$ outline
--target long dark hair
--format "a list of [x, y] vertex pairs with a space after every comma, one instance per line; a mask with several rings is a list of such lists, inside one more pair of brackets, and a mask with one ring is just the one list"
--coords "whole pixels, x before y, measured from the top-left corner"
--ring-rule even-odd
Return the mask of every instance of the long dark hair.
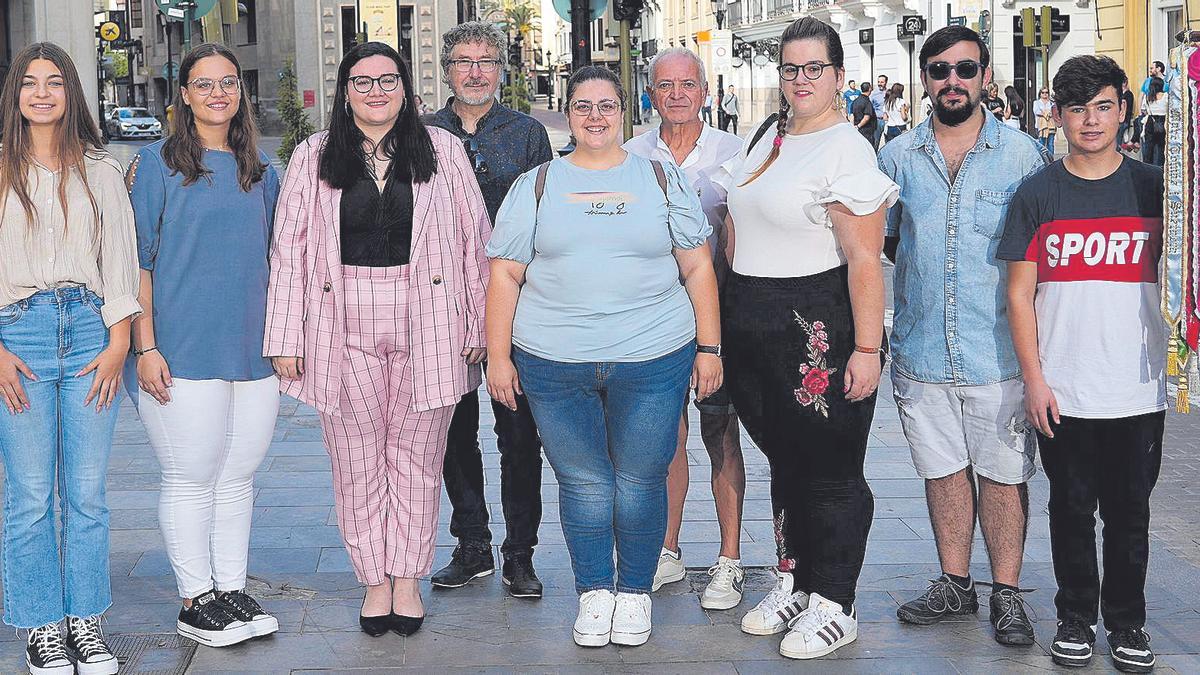
[[1010, 85], [1005, 88], [1004, 93], [1008, 107], [1013, 117], [1019, 117], [1023, 114], [1024, 108], [1024, 101], [1018, 93], [1015, 87]]
[[891, 104], [897, 100], [903, 100], [904, 85], [900, 83], [894, 83], [887, 93], [885, 95], [885, 106], [891, 106]]
[[[234, 53], [222, 44], [204, 43], [191, 50], [182, 60], [179, 71], [179, 89], [174, 98], [175, 117], [169, 135], [164, 143], [162, 153], [165, 164], [173, 172], [184, 176], [183, 186], [189, 186], [212, 172], [204, 166], [204, 147], [195, 125], [195, 116], [191, 107], [183, 104], [182, 93], [190, 81], [191, 70], [199, 60], [213, 56], [222, 57], [234, 65], [239, 81], [242, 76], [242, 69]], [[243, 191], [249, 192], [254, 184], [261, 180], [266, 170], [258, 151], [258, 132], [254, 116], [250, 109], [250, 103], [245, 97], [243, 89], [237, 99], [238, 109], [230, 123], [227, 142], [237, 161], [239, 185]]]
[[[783, 62], [784, 47], [790, 42], [810, 39], [824, 42], [829, 56], [829, 62], [833, 65], [835, 72], [844, 70], [844, 52], [838, 32], [827, 24], [811, 16], [807, 16], [790, 23], [780, 38], [779, 63]], [[781, 87], [779, 94], [779, 110], [776, 125], [776, 135], [771, 152], [760, 167], [741, 185], [746, 185], [761, 176], [779, 156], [781, 144], [787, 128], [789, 105]]]
[[[99, 218], [98, 207], [88, 181], [84, 161], [86, 157], [95, 159], [106, 155], [98, 128], [91, 115], [76, 68], [65, 50], [49, 41], [30, 44], [15, 55], [0, 92], [0, 133], [4, 146], [0, 158], [0, 206], [6, 201], [11, 190], [23, 206], [28, 227], [34, 225], [34, 206], [29, 192], [28, 173], [33, 160], [28, 120], [21, 113], [19, 103], [23, 80], [32, 62], [41, 59], [54, 63], [62, 75], [66, 102], [66, 112], [57, 125], [59, 168], [65, 178], [74, 170], [83, 183], [97, 222]], [[67, 179], [58, 181], [58, 196], [65, 222], [68, 214], [66, 194]]]
[[420, 117], [410, 70], [403, 58], [392, 48], [384, 43], [368, 42], [354, 47], [344, 56], [338, 69], [337, 81], [326, 141], [322, 149], [319, 167], [319, 178], [334, 188], [346, 189], [367, 174], [366, 157], [363, 148], [366, 137], [358, 127], [349, 108], [347, 95], [351, 68], [360, 61], [371, 56], [382, 55], [394, 61], [403, 86], [404, 102], [396, 121], [381, 142], [380, 147], [391, 162], [385, 178], [392, 174], [398, 162], [406, 164], [414, 182], [428, 182], [436, 172], [437, 164], [432, 140]]

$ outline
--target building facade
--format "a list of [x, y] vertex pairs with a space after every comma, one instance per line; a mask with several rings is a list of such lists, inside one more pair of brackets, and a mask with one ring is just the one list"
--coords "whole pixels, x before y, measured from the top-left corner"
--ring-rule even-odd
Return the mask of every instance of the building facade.
[[94, 0], [7, 0], [0, 5], [0, 78], [6, 75], [13, 55], [28, 44], [41, 41], [51, 41], [64, 48], [75, 63], [86, 97], [96, 103], [92, 107], [97, 119], [100, 111], [100, 95], [95, 33], [97, 5]]
[[1151, 63], [1156, 60], [1170, 64], [1169, 52], [1175, 45], [1175, 36], [1184, 29], [1200, 30], [1200, 0], [1159, 0], [1098, 0], [1098, 28], [1095, 53], [1108, 55], [1122, 65], [1129, 77], [1132, 89], [1137, 90]]

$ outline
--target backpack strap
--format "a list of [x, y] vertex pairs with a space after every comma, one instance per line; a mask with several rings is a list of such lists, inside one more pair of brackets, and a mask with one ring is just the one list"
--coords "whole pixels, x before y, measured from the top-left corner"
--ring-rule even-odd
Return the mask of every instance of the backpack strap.
[[667, 180], [662, 163], [658, 160], [650, 160], [659, 186], [666, 197], [667, 193]]
[[535, 193], [535, 215], [537, 211], [545, 189], [545, 184], [547, 179], [548, 169], [550, 162], [548, 161], [538, 166], [537, 171], [534, 189]]
[[778, 113], [772, 113], [760, 126], [754, 135], [750, 144], [747, 148], [746, 154], [748, 157], [750, 153], [756, 145], [766, 133], [771, 126], [776, 124], [779, 117]]

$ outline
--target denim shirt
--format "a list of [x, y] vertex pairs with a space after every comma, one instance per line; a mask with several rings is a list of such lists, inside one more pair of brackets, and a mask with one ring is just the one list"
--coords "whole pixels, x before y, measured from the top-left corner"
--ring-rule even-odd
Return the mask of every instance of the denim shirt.
[[989, 113], [974, 147], [966, 154], [953, 185], [929, 119], [885, 146], [879, 156], [880, 169], [901, 186], [900, 200], [888, 211], [886, 235], [899, 238], [894, 279], [893, 368], [901, 375], [920, 382], [962, 385], [983, 385], [1018, 377], [1020, 372], [1010, 334], [1006, 296], [1007, 264], [995, 258], [1009, 204], [1020, 183], [1049, 163], [1051, 158], [1032, 136], [1004, 125]]

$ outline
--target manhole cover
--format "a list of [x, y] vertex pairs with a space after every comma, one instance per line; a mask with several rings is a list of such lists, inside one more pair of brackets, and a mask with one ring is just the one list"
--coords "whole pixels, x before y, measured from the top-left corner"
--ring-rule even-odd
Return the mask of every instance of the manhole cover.
[[122, 673], [145, 675], [183, 675], [195, 654], [198, 643], [175, 634], [152, 634], [148, 635], [108, 635], [108, 641], [119, 662]]

